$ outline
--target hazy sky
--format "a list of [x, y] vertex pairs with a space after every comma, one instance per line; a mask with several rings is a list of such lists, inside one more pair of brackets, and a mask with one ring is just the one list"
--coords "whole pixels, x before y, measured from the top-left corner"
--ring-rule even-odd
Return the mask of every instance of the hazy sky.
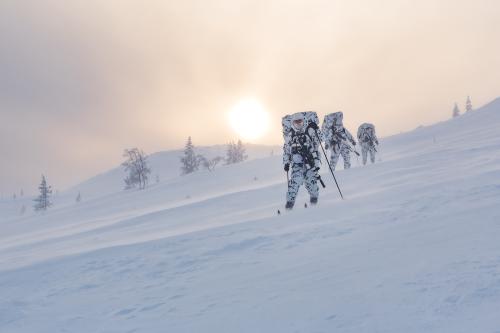
[[0, 148], [1, 152], [0, 193], [9, 194], [22, 188], [32, 193], [43, 172], [54, 186], [61, 189], [120, 163], [123, 148], [138, 146], [149, 152], [181, 147], [189, 134], [197, 146], [224, 143], [238, 137], [227, 125], [226, 112], [242, 98], [254, 97], [271, 113], [272, 130], [256, 143], [281, 144], [280, 118], [283, 114], [312, 109], [322, 115], [343, 109], [346, 123], [353, 132], [362, 121], [374, 122], [381, 137], [448, 118], [455, 100], [462, 108], [467, 94], [472, 96], [474, 105], [478, 106], [500, 95], [500, 2], [495, 0], [393, 0], [379, 1], [327, 0], [169, 0], [0, 0]]

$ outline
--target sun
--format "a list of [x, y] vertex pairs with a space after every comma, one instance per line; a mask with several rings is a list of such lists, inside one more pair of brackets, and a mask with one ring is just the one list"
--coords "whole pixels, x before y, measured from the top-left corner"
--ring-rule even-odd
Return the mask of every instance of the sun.
[[269, 115], [258, 101], [251, 99], [248, 99], [239, 101], [230, 111], [228, 117], [230, 126], [242, 139], [252, 141], [261, 138], [267, 131], [269, 127]]

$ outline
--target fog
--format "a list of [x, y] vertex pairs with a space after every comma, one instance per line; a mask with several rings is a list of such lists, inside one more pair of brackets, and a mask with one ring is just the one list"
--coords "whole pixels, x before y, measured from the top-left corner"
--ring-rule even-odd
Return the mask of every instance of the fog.
[[238, 135], [228, 127], [226, 113], [242, 98], [256, 98], [271, 115], [271, 131], [254, 143], [281, 144], [280, 119], [284, 114], [312, 109], [322, 114], [343, 110], [346, 124], [353, 132], [362, 121], [374, 122], [381, 137], [450, 118], [454, 101], [462, 108], [468, 94], [476, 107], [500, 95], [500, 2], [492, 0], [391, 1], [222, 0], [144, 1], [122, 0], [1, 0], [0, 6], [0, 147], [3, 156], [0, 173], [0, 194], [9, 195], [22, 188], [28, 193], [34, 192], [43, 172], [54, 186], [61, 189], [120, 163], [123, 148], [138, 146], [149, 152], [181, 148], [189, 134], [196, 145], [211, 145], [237, 139]]

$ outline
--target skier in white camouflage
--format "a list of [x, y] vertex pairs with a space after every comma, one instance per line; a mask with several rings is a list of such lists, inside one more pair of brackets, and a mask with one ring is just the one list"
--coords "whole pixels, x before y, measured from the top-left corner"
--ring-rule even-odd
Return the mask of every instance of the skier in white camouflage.
[[353, 149], [351, 145], [355, 146], [356, 144], [354, 138], [351, 134], [343, 125], [343, 112], [336, 112], [325, 116], [322, 127], [322, 131], [326, 150], [331, 149], [331, 156], [330, 165], [334, 171], [340, 156], [342, 156], [344, 163], [344, 169], [348, 169], [351, 167], [350, 158], [350, 154]]
[[375, 128], [373, 124], [368, 123], [364, 123], [359, 126], [357, 134], [358, 141], [361, 147], [363, 165], [366, 165], [367, 161], [367, 156], [369, 152], [370, 155], [370, 159], [372, 163], [375, 163], [376, 145], [380, 144], [379, 143], [375, 133]]
[[318, 125], [311, 117], [315, 117], [317, 122], [317, 115], [313, 112], [301, 112], [283, 118], [284, 135], [285, 141], [283, 158], [284, 170], [288, 173], [291, 169], [291, 175], [289, 179], [287, 195], [286, 209], [291, 210], [295, 204], [295, 200], [301, 185], [304, 184], [310, 196], [310, 202], [313, 206], [318, 203], [319, 187], [317, 183], [319, 178], [318, 172], [320, 167], [320, 160], [318, 151], [319, 141], [317, 135]]

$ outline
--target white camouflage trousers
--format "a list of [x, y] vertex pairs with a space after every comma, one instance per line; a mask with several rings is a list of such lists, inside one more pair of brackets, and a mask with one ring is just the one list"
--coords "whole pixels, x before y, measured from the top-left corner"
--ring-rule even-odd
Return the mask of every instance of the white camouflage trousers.
[[295, 202], [295, 200], [301, 185], [304, 184], [311, 198], [318, 198], [319, 194], [319, 188], [316, 177], [316, 172], [312, 169], [308, 169], [302, 164], [293, 164], [291, 170], [291, 175], [288, 186], [287, 197], [287, 202]]
[[341, 156], [342, 156], [344, 163], [344, 169], [348, 169], [351, 167], [350, 158], [350, 150], [347, 144], [341, 144], [339, 149], [339, 145], [334, 145], [332, 150], [331, 151], [331, 159], [330, 161], [332, 169], [335, 170], [336, 165], [340, 157]]
[[370, 154], [370, 157], [371, 163], [375, 163], [375, 148], [373, 145], [365, 144], [361, 144], [361, 149], [363, 165], [366, 165], [368, 153]]

